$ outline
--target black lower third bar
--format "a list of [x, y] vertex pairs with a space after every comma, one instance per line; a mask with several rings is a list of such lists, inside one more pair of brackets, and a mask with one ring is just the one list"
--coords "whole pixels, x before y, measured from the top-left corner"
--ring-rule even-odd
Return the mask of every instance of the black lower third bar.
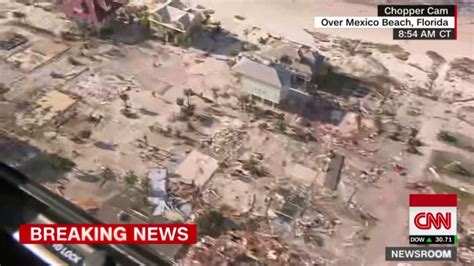
[[410, 237], [409, 235], [409, 243], [412, 244], [421, 244], [425, 245], [434, 244], [456, 244], [456, 236], [415, 236], [411, 235]]
[[418, 29], [395, 28], [393, 31], [393, 39], [396, 40], [455, 40], [455, 30], [452, 28], [438, 28], [434, 29], [426, 28]]

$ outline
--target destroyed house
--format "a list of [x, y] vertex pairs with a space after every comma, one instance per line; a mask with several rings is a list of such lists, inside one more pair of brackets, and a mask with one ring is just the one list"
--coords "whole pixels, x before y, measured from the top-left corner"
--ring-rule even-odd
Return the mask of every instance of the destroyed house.
[[257, 97], [272, 104], [279, 104], [287, 95], [290, 87], [291, 73], [277, 65], [270, 64], [266, 64], [252, 60], [244, 56], [233, 68], [234, 71], [238, 77], [242, 88], [244, 92]]
[[151, 25], [152, 29], [159, 35], [162, 37], [165, 37], [182, 35], [186, 36], [190, 34], [197, 28], [201, 25], [202, 17], [201, 13], [194, 9], [188, 7], [178, 1], [169, 1], [155, 9], [150, 11], [151, 16], [152, 14]]
[[0, 35], [0, 49], [9, 51], [28, 42], [28, 39], [24, 36], [18, 33], [16, 33], [11, 31], [7, 31], [5, 32], [1, 32]]
[[255, 53], [256, 56], [282, 66], [284, 68], [291, 72], [291, 87], [295, 89], [304, 89], [308, 83], [312, 83], [316, 80], [318, 76], [322, 76], [326, 74], [328, 70], [328, 66], [324, 57], [315, 52], [308, 49], [289, 44], [284, 44]]
[[77, 21], [78, 23], [87, 25], [102, 26], [112, 17], [116, 10], [126, 4], [126, 0], [61, 0], [59, 5], [59, 9], [67, 16]]

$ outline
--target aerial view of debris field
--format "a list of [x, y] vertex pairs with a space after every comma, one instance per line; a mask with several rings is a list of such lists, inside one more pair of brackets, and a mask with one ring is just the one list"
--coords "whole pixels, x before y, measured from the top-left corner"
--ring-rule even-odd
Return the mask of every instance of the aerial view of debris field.
[[474, 50], [472, 17], [459, 17], [460, 39], [455, 43], [396, 43], [378, 32], [336, 31], [317, 31], [311, 27], [313, 17], [318, 14], [347, 15], [352, 12], [373, 12], [372, 1], [295, 1], [141, 0], [0, 0], [0, 159], [105, 223], [196, 223], [199, 242], [193, 245], [150, 245], [146, 247], [181, 265], [386, 265], [381, 249], [388, 244], [405, 244], [408, 230], [408, 194], [413, 193], [457, 193], [460, 199], [458, 225], [460, 234], [459, 263], [474, 264]]

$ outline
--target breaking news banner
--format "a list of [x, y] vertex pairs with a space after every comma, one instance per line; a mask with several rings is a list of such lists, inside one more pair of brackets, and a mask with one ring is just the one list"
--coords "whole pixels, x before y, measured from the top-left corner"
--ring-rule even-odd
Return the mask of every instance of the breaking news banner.
[[457, 194], [410, 194], [409, 201], [409, 240], [410, 244], [456, 244], [457, 226]]
[[57, 244], [193, 244], [197, 242], [197, 228], [196, 224], [21, 224], [19, 232], [19, 241], [23, 244], [52, 244], [52, 249], [62, 249], [67, 247]]
[[379, 5], [377, 10], [378, 12], [377, 17], [315, 17], [314, 23], [316, 28], [331, 28], [335, 29], [356, 28], [368, 29], [383, 28], [388, 28], [393, 29], [393, 39], [398, 40], [453, 40], [457, 38], [457, 5]]

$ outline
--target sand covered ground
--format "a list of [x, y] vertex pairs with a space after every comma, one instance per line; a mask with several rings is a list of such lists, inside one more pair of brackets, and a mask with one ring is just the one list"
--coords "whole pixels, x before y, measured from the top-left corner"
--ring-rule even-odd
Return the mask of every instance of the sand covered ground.
[[[423, 150], [424, 155], [407, 161], [409, 170], [407, 175], [414, 178], [427, 178], [425, 172], [432, 149], [444, 148], [435, 137], [438, 131], [443, 128], [465, 133], [474, 131], [474, 50], [474, 16], [460, 16], [458, 22], [458, 40], [452, 41], [441, 40], [399, 41], [392, 40], [392, 31], [388, 29], [314, 29], [313, 20], [314, 16], [377, 16], [376, 7], [371, 0], [351, 0], [351, 3], [331, 0], [188, 0], [188, 3], [198, 4], [215, 11], [214, 17], [221, 21], [223, 27], [247, 40], [246, 29], [257, 27], [271, 34], [310, 46], [326, 57], [332, 66], [340, 73], [353, 77], [370, 84], [397, 106], [397, 120], [406, 125], [411, 124], [421, 129], [419, 136], [427, 145]], [[370, 240], [362, 250], [345, 248], [339, 245], [333, 246], [333, 252], [357, 257], [361, 260], [356, 265], [398, 265], [385, 262], [383, 246], [407, 245], [407, 202], [409, 191], [404, 187], [406, 182], [395, 175], [393, 181], [380, 183], [378, 187], [360, 194], [358, 199], [379, 218], [378, 225], [369, 235]], [[415, 108], [419, 113], [413, 118], [406, 109]], [[448, 4], [443, 0], [437, 1], [422, 1], [439, 4]], [[340, 260], [333, 265], [349, 265]], [[236, 20], [235, 14], [245, 18]], [[417, 265], [435, 265], [431, 264], [417, 263]], [[387, 235], [387, 227], [392, 234]], [[377, 199], [370, 195], [377, 195]]]
[[[214, 16], [222, 22], [223, 27], [245, 38], [245, 28], [258, 27], [267, 32], [293, 41], [311, 46], [328, 58], [330, 63], [343, 73], [359, 79], [377, 83], [387, 83], [391, 89], [392, 84], [406, 92], [412, 92], [433, 98], [439, 98], [449, 102], [461, 101], [474, 97], [473, 73], [474, 65], [474, 16], [460, 16], [458, 22], [458, 41], [436, 40], [403, 41], [392, 40], [392, 29], [314, 29], [313, 18], [317, 16], [377, 16], [376, 6], [369, 0], [355, 0], [350, 2], [322, 0], [187, 0], [188, 3], [197, 4], [215, 10]], [[236, 19], [235, 15], [244, 16], [243, 20]], [[446, 1], [424, 1], [424, 2], [441, 3]], [[464, 12], [471, 9], [464, 4]], [[364, 2], [365, 4], [353, 3]]]
[[[224, 27], [229, 28], [236, 23], [234, 15], [240, 15], [245, 17], [248, 23], [259, 27], [272, 33], [277, 34], [301, 43], [313, 45], [313, 38], [305, 33], [304, 29], [314, 29], [313, 20], [314, 16], [377, 16], [376, 6], [328, 0], [186, 0], [189, 2], [201, 5], [216, 10], [215, 16], [222, 21]], [[388, 29], [318, 29], [318, 32], [329, 34], [340, 37], [379, 43], [397, 44], [401, 45], [411, 53], [424, 53], [429, 50], [433, 50], [441, 54], [448, 59], [465, 56], [474, 57], [474, 17], [459, 17], [458, 40], [454, 42], [448, 41], [421, 41], [413, 42], [392, 40], [392, 31]]]

